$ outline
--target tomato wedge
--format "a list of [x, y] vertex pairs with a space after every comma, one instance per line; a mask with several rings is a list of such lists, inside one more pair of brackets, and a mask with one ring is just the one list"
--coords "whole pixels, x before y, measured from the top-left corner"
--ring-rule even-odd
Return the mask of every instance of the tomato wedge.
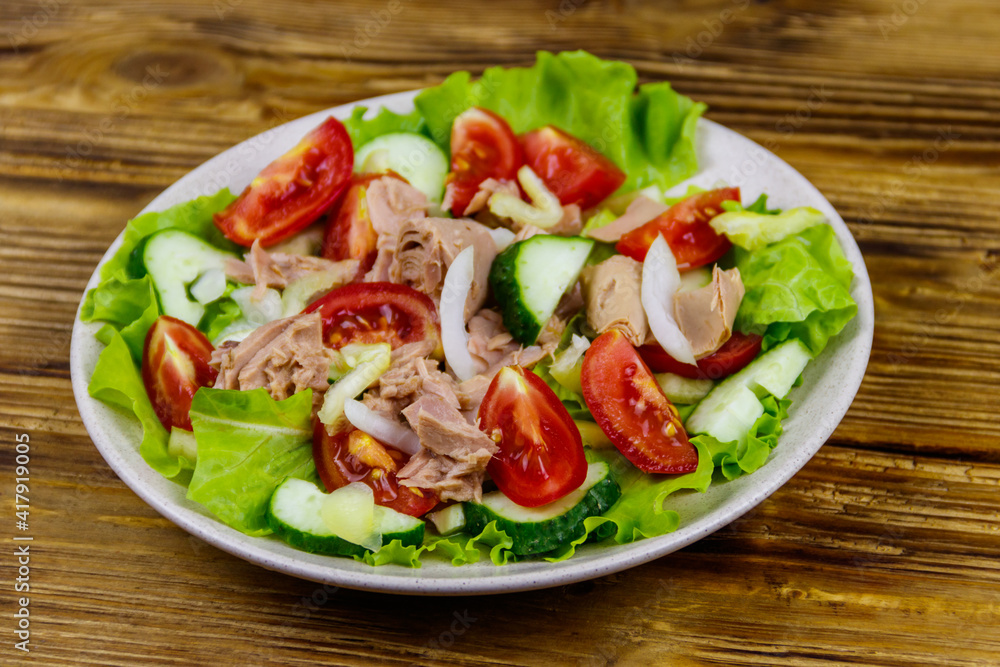
[[626, 174], [609, 159], [581, 140], [553, 126], [549, 125], [529, 132], [521, 138], [526, 162], [545, 183], [549, 190], [555, 194], [563, 205], [578, 204], [583, 210], [595, 206], [618, 189], [626, 181]]
[[621, 453], [639, 469], [651, 473], [681, 474], [695, 470], [698, 462], [698, 451], [689, 441], [676, 409], [663, 393], [649, 369], [632, 346], [620, 331], [612, 330], [599, 336], [585, 353], [581, 375], [584, 399], [597, 423]]
[[746, 334], [736, 331], [717, 351], [697, 361], [696, 366], [679, 362], [668, 354], [656, 343], [644, 345], [638, 349], [640, 355], [654, 372], [668, 372], [692, 379], [709, 379], [716, 380], [732, 375], [746, 366], [757, 357], [761, 349], [762, 337], [755, 334]]
[[359, 274], [364, 274], [373, 267], [377, 254], [377, 241], [378, 235], [372, 224], [366, 200], [368, 186], [375, 180], [387, 176], [404, 180], [392, 171], [387, 173], [355, 175], [335, 211], [331, 212], [325, 230], [322, 248], [322, 257], [336, 261], [354, 259], [360, 259]]
[[226, 237], [238, 244], [250, 247], [256, 239], [265, 246], [279, 242], [314, 222], [330, 207], [349, 184], [353, 168], [353, 150], [350, 138], [345, 128], [336, 118], [331, 117], [310, 132], [291, 150], [264, 168], [238, 198], [223, 211], [214, 215], [214, 223]]
[[328, 434], [324, 425], [317, 421], [314, 431], [313, 454], [319, 476], [328, 492], [355, 482], [361, 482], [373, 489], [376, 504], [413, 516], [421, 516], [437, 505], [440, 500], [433, 491], [405, 486], [398, 482], [396, 473], [409, 459], [408, 455], [390, 446], [385, 445], [360, 430], [352, 429], [343, 430], [332, 436]]
[[679, 270], [683, 271], [714, 263], [730, 249], [732, 243], [723, 235], [717, 234], [708, 222], [722, 211], [721, 203], [725, 201], [740, 201], [740, 188], [722, 188], [693, 195], [679, 202], [653, 220], [622, 236], [616, 247], [619, 252], [639, 261], [643, 261], [650, 246], [661, 233], [675, 256]]
[[408, 286], [385, 282], [350, 284], [333, 290], [308, 306], [303, 313], [319, 312], [323, 321], [323, 335], [328, 348], [337, 349], [351, 343], [372, 343], [389, 342], [394, 350], [402, 345], [428, 339], [434, 340], [436, 353], [441, 351], [440, 323], [435, 305], [428, 296]]
[[150, 328], [145, 339], [142, 362], [142, 375], [147, 394], [159, 419], [168, 431], [175, 427], [192, 430], [189, 413], [194, 394], [200, 387], [213, 385], [219, 372], [208, 364], [214, 348], [204, 334], [182, 320], [164, 315], [158, 318]]
[[514, 502], [524, 507], [535, 507], [553, 502], [581, 486], [587, 475], [587, 465], [579, 431], [565, 407], [551, 389], [533, 372], [515, 365], [502, 368], [491, 382], [479, 410], [478, 424], [480, 429], [496, 441], [500, 448], [487, 466], [488, 472], [501, 491]]
[[457, 217], [463, 215], [482, 182], [489, 178], [515, 180], [518, 169], [524, 164], [522, 148], [515, 135], [505, 120], [491, 111], [477, 107], [472, 107], [458, 115], [454, 121], [451, 133], [451, 171], [446, 180], [446, 200], [451, 202], [451, 212]]

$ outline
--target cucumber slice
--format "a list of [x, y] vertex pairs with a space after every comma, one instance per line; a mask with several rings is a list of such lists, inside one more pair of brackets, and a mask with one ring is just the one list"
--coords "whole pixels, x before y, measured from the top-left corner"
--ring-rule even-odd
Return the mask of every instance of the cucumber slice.
[[654, 377], [668, 399], [674, 404], [693, 404], [698, 402], [710, 392], [714, 383], [708, 379], [690, 379], [669, 372], [655, 374]]
[[150, 276], [158, 296], [162, 312], [182, 320], [196, 327], [205, 313], [205, 305], [192, 296], [191, 287], [199, 283], [200, 278], [215, 271], [224, 271], [227, 259], [238, 259], [235, 255], [218, 249], [196, 236], [177, 229], [166, 229], [153, 234], [146, 240], [142, 258], [145, 269]]
[[[304, 480], [290, 478], [281, 483], [273, 494], [267, 510], [268, 526], [287, 543], [295, 548], [318, 554], [348, 556], [361, 556], [368, 550], [337, 535], [329, 528], [322, 516], [322, 509], [329, 496], [312, 483]], [[403, 514], [389, 508], [375, 506], [374, 513], [375, 527], [381, 531], [383, 546], [397, 539], [405, 546], [422, 544], [425, 526], [421, 519]]]
[[711, 283], [712, 277], [712, 271], [710, 267], [699, 267], [699, 268], [681, 273], [681, 284], [678, 292], [686, 292], [701, 288]]
[[413, 186], [425, 194], [430, 202], [438, 204], [442, 201], [445, 179], [449, 171], [449, 160], [436, 144], [423, 135], [403, 132], [381, 135], [361, 146], [355, 154], [355, 171], [362, 173], [382, 172], [391, 170], [402, 176]]
[[440, 535], [445, 536], [453, 534], [462, 531], [465, 526], [465, 517], [462, 503], [458, 503], [449, 506], [441, 510], [429, 513], [427, 517], [433, 524]]
[[513, 244], [497, 256], [491, 268], [489, 281], [497, 300], [501, 306], [504, 324], [518, 342], [527, 345], [533, 344], [541, 330], [554, 313], [560, 299], [569, 288], [576, 283], [594, 244], [593, 240], [580, 237], [568, 237], [541, 234]]
[[608, 465], [603, 462], [589, 464], [587, 478], [580, 487], [557, 501], [536, 508], [528, 508], [517, 505], [499, 491], [484, 494], [481, 503], [468, 502], [463, 504], [466, 524], [466, 532], [474, 535], [480, 532], [492, 521], [497, 521], [497, 527], [513, 539], [511, 550], [518, 555], [524, 555], [548, 552], [585, 534], [584, 519], [602, 514], [616, 502], [621, 495], [620, 488], [611, 476]]
[[761, 355], [742, 370], [719, 383], [698, 405], [688, 418], [685, 425], [689, 434], [707, 434], [724, 443], [734, 441], [745, 442], [749, 430], [753, 424], [764, 412], [759, 396], [770, 394], [778, 398], [785, 398], [811, 358], [809, 350], [798, 340], [793, 339], [783, 343]]

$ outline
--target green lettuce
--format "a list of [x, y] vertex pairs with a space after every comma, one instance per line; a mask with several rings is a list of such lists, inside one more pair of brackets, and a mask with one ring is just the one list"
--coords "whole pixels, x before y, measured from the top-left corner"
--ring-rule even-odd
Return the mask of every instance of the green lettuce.
[[[160, 212], [150, 212], [137, 217], [127, 223], [122, 245], [101, 269], [101, 283], [87, 293], [80, 314], [82, 321], [104, 321], [121, 333], [137, 364], [141, 361], [143, 344], [148, 329], [161, 313], [152, 283], [137, 255], [145, 238], [162, 229], [177, 228], [194, 234], [223, 249], [235, 251], [237, 247], [225, 238], [214, 225], [211, 215], [223, 209], [236, 198], [228, 190], [224, 189], [214, 195], [201, 197], [172, 207]], [[98, 336], [105, 344], [110, 337], [104, 329]], [[228, 314], [236, 304], [230, 300], [231, 307], [220, 306]]]
[[397, 132], [409, 132], [423, 134], [429, 137], [427, 125], [419, 110], [415, 109], [407, 114], [399, 114], [383, 107], [379, 112], [370, 118], [365, 118], [368, 109], [362, 106], [354, 107], [352, 114], [344, 123], [352, 142], [355, 151], [376, 137]]
[[252, 536], [266, 535], [272, 532], [266, 525], [265, 510], [274, 490], [285, 478], [292, 477], [319, 483], [312, 454], [312, 390], [301, 391], [282, 401], [274, 401], [265, 389], [246, 391], [203, 388], [195, 394], [190, 413], [197, 446], [197, 461], [187, 494], [188, 499], [199, 502], [226, 524]]
[[737, 314], [735, 325], [740, 331], [763, 333], [765, 350], [789, 338], [799, 338], [815, 357], [822, 351], [830, 338], [840, 332], [858, 311], [849, 290], [853, 275], [852, 266], [845, 256], [830, 225], [817, 225], [753, 252], [734, 247], [735, 265], [739, 268], [746, 292]]
[[468, 72], [454, 72], [440, 85], [420, 93], [414, 102], [426, 121], [429, 135], [448, 152], [452, 122], [463, 111], [474, 105], [499, 113], [517, 134], [549, 124], [554, 125], [584, 141], [615, 162], [628, 175], [621, 191], [629, 191], [651, 185], [667, 188], [694, 174], [697, 168], [694, 140], [697, 120], [707, 107], [675, 92], [666, 82], [644, 84], [636, 90], [637, 76], [635, 69], [627, 63], [603, 60], [583, 51], [552, 53], [540, 51], [534, 66], [526, 68], [489, 68], [475, 83]]
[[176, 478], [184, 467], [181, 461], [167, 451], [168, 433], [153, 410], [139, 372], [132, 358], [129, 348], [121, 334], [109, 326], [107, 330], [107, 345], [100, 355], [88, 387], [89, 394], [96, 399], [134, 414], [139, 420], [143, 430], [143, 437], [139, 447], [140, 454], [149, 466], [167, 478]]
[[782, 421], [788, 417], [788, 411], [791, 401], [787, 399], [777, 399], [773, 396], [769, 395], [761, 400], [765, 412], [750, 429], [746, 444], [741, 447], [738, 441], [723, 443], [709, 435], [696, 435], [690, 440], [698, 446], [702, 446], [710, 452], [713, 463], [727, 480], [732, 480], [742, 475], [754, 472], [764, 465], [770, 455], [770, 451], [776, 447], [779, 437], [783, 431]]

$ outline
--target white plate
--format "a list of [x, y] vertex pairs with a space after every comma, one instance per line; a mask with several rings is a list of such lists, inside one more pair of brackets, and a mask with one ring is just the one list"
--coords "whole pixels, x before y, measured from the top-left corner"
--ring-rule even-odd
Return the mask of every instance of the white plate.
[[[554, 564], [536, 560], [495, 567], [488, 561], [460, 567], [428, 560], [420, 570], [394, 566], [371, 567], [349, 559], [319, 556], [292, 549], [275, 538], [252, 538], [222, 524], [199, 505], [185, 499], [185, 489], [151, 470], [137, 452], [142, 433], [136, 419], [89, 397], [86, 389], [102, 346], [93, 336], [100, 324], [75, 321], [71, 349], [72, 386], [84, 424], [103, 457], [125, 483], [158, 512], [193, 535], [229, 553], [266, 568], [310, 580], [351, 588], [404, 594], [455, 595], [509, 592], [562, 585], [624, 570], [668, 554], [710, 534], [752, 509], [790, 479], [826, 441], [848, 410], [864, 375], [871, 347], [874, 315], [871, 287], [862, 255], [841, 217], [815, 187], [785, 162], [750, 140], [714, 122], [702, 119], [698, 126], [699, 173], [676, 190], [683, 191], [688, 183], [711, 186], [721, 181], [741, 187], [744, 201], [752, 201], [761, 191], [770, 194], [769, 203], [779, 207], [812, 206], [826, 213], [856, 274], [851, 292], [859, 307], [858, 314], [805, 371], [803, 385], [792, 391], [793, 405], [781, 439], [766, 465], [755, 473], [727, 483], [713, 484], [706, 493], [682, 492], [668, 498], [668, 506], [680, 512], [681, 528], [671, 534], [623, 545], [584, 545], [572, 559]], [[303, 135], [331, 114], [345, 120], [355, 106], [386, 107], [399, 112], [410, 111], [416, 91], [379, 97], [317, 113], [269, 130], [207, 161], [159, 195], [143, 212], [161, 210], [227, 186], [239, 193], [261, 168], [296, 144]], [[122, 242], [120, 235], [101, 260], [107, 262]], [[88, 290], [100, 282], [97, 267], [88, 285]]]

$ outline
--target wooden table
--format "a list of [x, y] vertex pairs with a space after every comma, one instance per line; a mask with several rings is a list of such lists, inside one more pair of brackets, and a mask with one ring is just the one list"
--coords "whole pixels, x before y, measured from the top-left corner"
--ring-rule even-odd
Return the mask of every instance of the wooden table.
[[[3, 447], [4, 541], [0, 662], [7, 664], [463, 664], [983, 665], [1000, 663], [1000, 15], [994, 0], [688, 0], [678, 3], [517, 1], [486, 5], [400, 0], [386, 2], [3, 0], [0, 9], [0, 425]], [[247, 564], [194, 539], [149, 508], [113, 475], [84, 431], [71, 391], [67, 356], [71, 325], [87, 277], [123, 224], [164, 188], [210, 156], [277, 123], [351, 100], [434, 84], [455, 69], [526, 63], [540, 50], [584, 49], [633, 62], [644, 79], [672, 81], [678, 90], [710, 104], [708, 116], [770, 147], [812, 181], [841, 212], [862, 247], [875, 288], [877, 325], [868, 374], [851, 411], [821, 452], [781, 490], [742, 519], [687, 549], [618, 575], [557, 589], [492, 597], [432, 599], [329, 590]], [[16, 565], [13, 508], [15, 439], [30, 436], [31, 654], [13, 649]]]

